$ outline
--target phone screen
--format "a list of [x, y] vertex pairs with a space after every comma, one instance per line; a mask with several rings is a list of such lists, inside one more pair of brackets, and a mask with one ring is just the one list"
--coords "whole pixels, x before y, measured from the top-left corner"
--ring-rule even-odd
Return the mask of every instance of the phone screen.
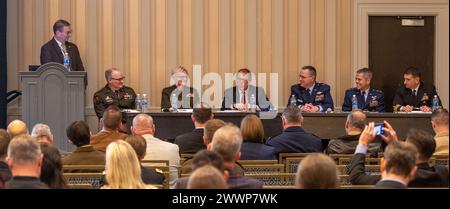
[[376, 134], [378, 136], [383, 135], [384, 131], [383, 130], [384, 124], [382, 123], [378, 124], [375, 124], [375, 126], [373, 130]]

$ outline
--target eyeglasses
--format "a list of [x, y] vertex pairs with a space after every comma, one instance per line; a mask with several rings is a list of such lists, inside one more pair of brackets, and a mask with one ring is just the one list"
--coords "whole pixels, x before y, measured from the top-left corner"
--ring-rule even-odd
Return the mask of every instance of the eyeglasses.
[[122, 81], [126, 78], [124, 77], [120, 78], [111, 78], [111, 80], [113, 80]]

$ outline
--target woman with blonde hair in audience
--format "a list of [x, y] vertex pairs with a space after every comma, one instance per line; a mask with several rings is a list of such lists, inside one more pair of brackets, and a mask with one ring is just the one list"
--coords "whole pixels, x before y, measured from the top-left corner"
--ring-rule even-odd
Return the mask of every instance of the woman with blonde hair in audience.
[[106, 178], [107, 184], [101, 188], [106, 189], [155, 189], [156, 187], [149, 185], [145, 185], [142, 180], [141, 175], [141, 168], [136, 153], [130, 144], [122, 140], [118, 140], [109, 144], [106, 150]]
[[308, 155], [305, 159], [303, 159], [299, 165], [296, 176], [296, 184], [297, 188], [304, 189], [336, 189], [339, 185], [339, 178], [336, 164], [334, 160], [328, 156], [324, 154], [318, 153]]
[[243, 143], [241, 147], [241, 155], [240, 160], [276, 160], [275, 148], [264, 144], [264, 128], [262, 123], [260, 119], [255, 115], [247, 115], [242, 119], [240, 128], [242, 135], [243, 139]]

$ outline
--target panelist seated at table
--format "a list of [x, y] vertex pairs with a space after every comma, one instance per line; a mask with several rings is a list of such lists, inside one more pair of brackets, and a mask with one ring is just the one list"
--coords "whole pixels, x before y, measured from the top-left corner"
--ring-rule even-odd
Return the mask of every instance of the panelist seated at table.
[[177, 109], [191, 109], [195, 107], [199, 104], [200, 97], [196, 89], [192, 88], [193, 87], [188, 86], [189, 75], [187, 71], [184, 67], [180, 66], [172, 71], [171, 80], [176, 83], [171, 86], [167, 87], [162, 90], [161, 103], [161, 107], [162, 111], [169, 111], [172, 107], [171, 99], [174, 93], [177, 99]]
[[352, 101], [353, 95], [356, 95], [358, 108], [359, 109], [364, 111], [383, 112], [385, 107], [384, 102], [384, 93], [371, 87], [371, 81], [373, 76], [373, 72], [367, 68], [363, 68], [358, 70], [356, 74], [355, 79], [356, 87], [352, 88], [346, 90], [345, 94], [344, 103], [342, 107], [342, 111], [352, 111]]
[[438, 100], [439, 106], [443, 106], [437, 93], [434, 85], [426, 84], [421, 80], [421, 71], [417, 68], [413, 67], [409, 67], [404, 73], [404, 83], [397, 90], [393, 101], [394, 111], [406, 112], [410, 112], [414, 110], [419, 110], [425, 112], [432, 112], [432, 102], [435, 95], [437, 96]]
[[256, 107], [256, 111], [268, 111], [271, 109], [272, 105], [267, 97], [263, 88], [251, 85], [248, 85], [252, 78], [250, 70], [244, 68], [239, 70], [237, 74], [236, 82], [236, 86], [225, 90], [224, 97], [222, 104], [221, 110], [233, 110], [246, 111], [250, 110], [251, 106], [252, 99], [255, 99]]
[[296, 106], [300, 107], [302, 112], [324, 112], [329, 109], [334, 110], [333, 100], [330, 93], [330, 86], [326, 84], [316, 82], [316, 69], [312, 66], [303, 66], [299, 71], [298, 78], [299, 76], [299, 84], [291, 85], [291, 93], [288, 99], [288, 106], [291, 105], [292, 95], [294, 95], [296, 100]]

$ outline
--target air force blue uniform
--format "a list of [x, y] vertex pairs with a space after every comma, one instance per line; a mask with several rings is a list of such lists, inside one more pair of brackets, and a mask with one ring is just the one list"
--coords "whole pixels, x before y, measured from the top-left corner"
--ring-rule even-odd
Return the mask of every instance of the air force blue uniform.
[[302, 105], [306, 105], [304, 104], [310, 103], [316, 106], [319, 105], [320, 107], [320, 111], [323, 112], [327, 110], [329, 108], [334, 111], [334, 105], [333, 100], [330, 93], [330, 86], [326, 84], [322, 83], [315, 83], [314, 88], [313, 86], [312, 92], [309, 92], [309, 89], [306, 89], [298, 84], [292, 86], [291, 89], [291, 93], [288, 99], [288, 103], [286, 104], [290, 105], [290, 100], [292, 95], [295, 95], [297, 102], [296, 106]]
[[382, 91], [371, 88], [369, 90], [368, 95], [365, 100], [365, 98], [360, 90], [356, 88], [351, 88], [346, 90], [345, 94], [344, 103], [342, 107], [342, 111], [352, 111], [352, 99], [353, 95], [356, 95], [358, 102], [358, 109], [365, 111], [371, 111], [380, 112], [384, 111], [385, 107], [384, 100], [384, 94]]

